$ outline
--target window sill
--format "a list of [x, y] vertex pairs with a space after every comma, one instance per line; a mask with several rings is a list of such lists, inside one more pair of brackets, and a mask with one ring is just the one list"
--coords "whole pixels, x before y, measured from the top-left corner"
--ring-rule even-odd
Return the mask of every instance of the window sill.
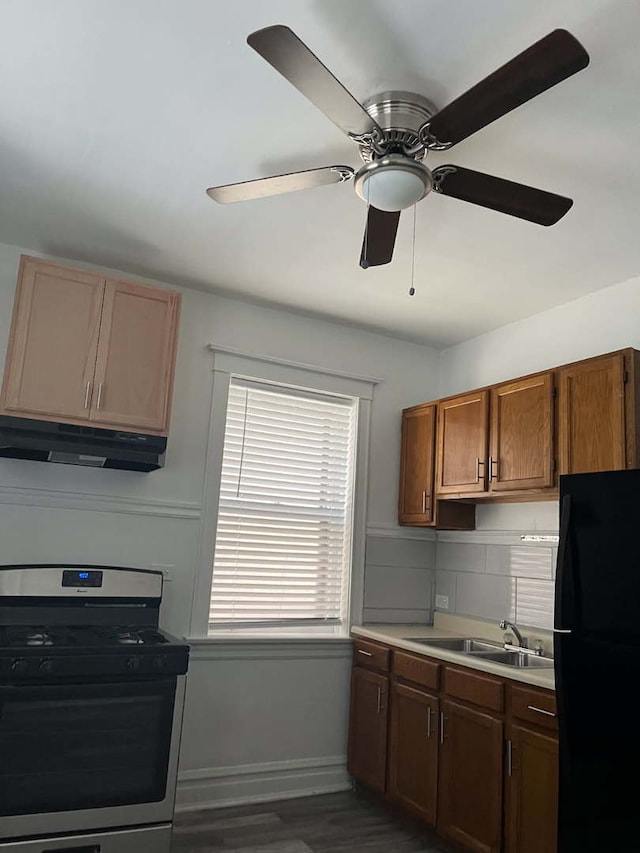
[[191, 647], [191, 661], [275, 659], [289, 660], [300, 659], [350, 659], [352, 655], [352, 639], [346, 635], [307, 636], [295, 635], [268, 637], [261, 635], [241, 635], [232, 632], [204, 638], [200, 637], [188, 638], [187, 641]]

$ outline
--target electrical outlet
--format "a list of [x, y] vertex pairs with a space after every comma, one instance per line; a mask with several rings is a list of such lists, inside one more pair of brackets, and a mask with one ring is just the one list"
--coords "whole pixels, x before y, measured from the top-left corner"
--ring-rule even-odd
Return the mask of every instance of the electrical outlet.
[[443, 610], [449, 610], [449, 599], [447, 595], [436, 595], [435, 600], [435, 604], [436, 608]]

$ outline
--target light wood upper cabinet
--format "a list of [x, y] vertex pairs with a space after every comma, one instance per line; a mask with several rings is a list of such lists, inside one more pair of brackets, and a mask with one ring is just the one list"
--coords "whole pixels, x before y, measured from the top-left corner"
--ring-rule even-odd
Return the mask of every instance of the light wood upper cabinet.
[[94, 375], [105, 281], [98, 275], [64, 268], [32, 258], [22, 257], [6, 362], [1, 403], [7, 414], [17, 416], [86, 420], [90, 417], [91, 387]]
[[491, 388], [491, 439], [490, 443], [491, 449], [488, 465], [490, 491], [542, 488], [553, 486], [554, 478], [553, 467], [554, 459], [553, 436], [553, 374], [550, 372], [503, 384]]
[[169, 291], [118, 281], [107, 281], [105, 292], [95, 374], [96, 392], [95, 404], [91, 414], [92, 421], [138, 429], [163, 430], [167, 422], [174, 363], [179, 301], [178, 294]]
[[485, 491], [487, 482], [488, 414], [489, 394], [485, 389], [441, 402], [438, 407], [437, 459], [437, 475], [436, 494], [441, 495], [463, 493], [480, 493]]
[[91, 422], [92, 426], [110, 428], [119, 427], [127, 431], [166, 434], [169, 422], [180, 303], [180, 295], [173, 291], [106, 279], [98, 274], [75, 270], [35, 258], [22, 257], [0, 401], [0, 412], [8, 415], [76, 424]]
[[434, 474], [433, 469], [435, 445], [436, 417], [436, 405], [428, 405], [405, 410], [402, 419], [402, 440], [399, 500], [399, 522], [405, 524], [429, 524], [433, 517], [433, 490]]
[[[565, 474], [624, 469], [636, 465], [635, 459], [628, 459], [626, 434], [625, 378], [629, 377], [625, 364], [625, 353], [619, 352], [608, 356], [590, 359], [559, 370], [559, 453], [560, 473]], [[635, 415], [634, 400], [629, 401], [630, 415]], [[635, 423], [631, 431], [635, 438]]]

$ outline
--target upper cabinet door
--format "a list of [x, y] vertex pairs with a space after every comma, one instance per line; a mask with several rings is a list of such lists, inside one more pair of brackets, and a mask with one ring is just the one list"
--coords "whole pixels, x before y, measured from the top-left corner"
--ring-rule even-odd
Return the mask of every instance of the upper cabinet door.
[[433, 472], [436, 419], [436, 405], [430, 405], [403, 411], [402, 426], [402, 437], [399, 506], [399, 522], [403, 524], [428, 525], [433, 519]]
[[95, 377], [96, 388], [90, 417], [96, 424], [115, 425], [135, 429], [167, 432], [174, 366], [180, 298], [176, 292], [117, 281], [107, 281], [105, 292]]
[[553, 468], [553, 373], [544, 373], [533, 377], [500, 385], [491, 389], [491, 454], [489, 460], [488, 473], [491, 491], [500, 491], [552, 487], [554, 479]]
[[8, 414], [34, 416], [39, 419], [64, 419], [85, 420], [89, 418], [102, 305], [105, 283], [99, 275], [66, 268], [33, 258], [22, 257], [6, 362], [1, 406]]
[[627, 461], [625, 434], [625, 373], [624, 354], [620, 352], [606, 357], [590, 359], [559, 370], [559, 449], [560, 473], [566, 474], [625, 469]]
[[460, 494], [485, 492], [487, 487], [488, 415], [488, 391], [482, 390], [444, 401], [438, 407], [437, 470], [437, 494]]

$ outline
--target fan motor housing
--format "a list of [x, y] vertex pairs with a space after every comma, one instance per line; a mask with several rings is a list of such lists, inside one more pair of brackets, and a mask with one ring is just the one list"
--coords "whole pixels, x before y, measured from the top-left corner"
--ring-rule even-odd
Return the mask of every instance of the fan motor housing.
[[[432, 102], [419, 94], [400, 90], [383, 92], [365, 101], [363, 105], [368, 113], [377, 123], [384, 133], [383, 145], [396, 145], [409, 148], [419, 145], [418, 130], [438, 112]], [[361, 159], [366, 163], [371, 162], [375, 157], [373, 149], [362, 143], [359, 147]], [[422, 150], [413, 159], [423, 159], [426, 151]]]

